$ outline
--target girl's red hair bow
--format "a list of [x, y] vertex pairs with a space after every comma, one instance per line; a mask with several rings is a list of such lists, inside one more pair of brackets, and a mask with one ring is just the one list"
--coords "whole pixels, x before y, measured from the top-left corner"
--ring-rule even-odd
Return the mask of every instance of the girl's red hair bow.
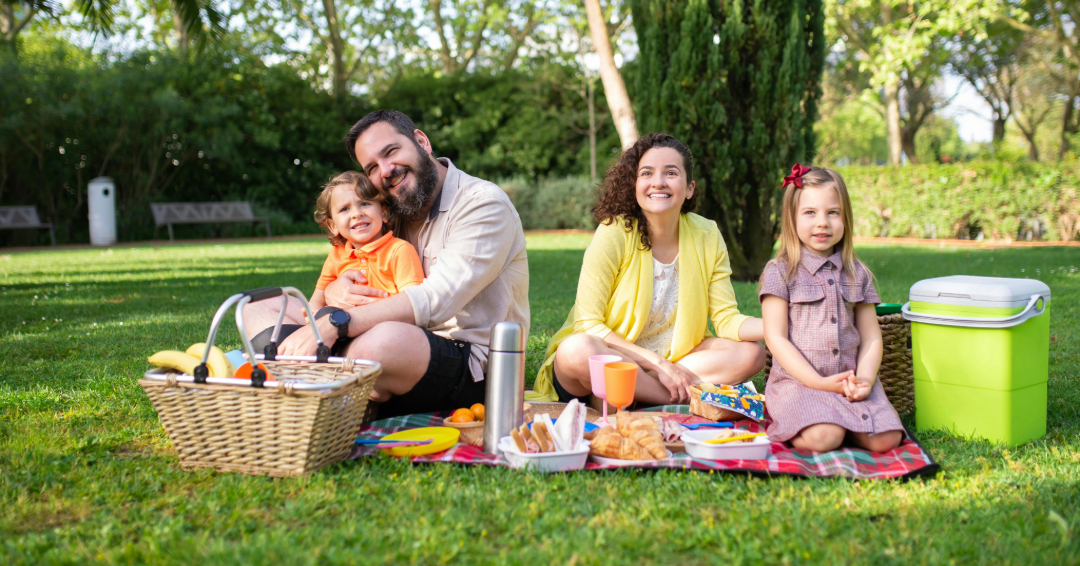
[[805, 174], [811, 171], [811, 168], [796, 163], [791, 170], [792, 174], [784, 177], [782, 188], [786, 188], [789, 184], [793, 184], [798, 188], [803, 188], [802, 177]]

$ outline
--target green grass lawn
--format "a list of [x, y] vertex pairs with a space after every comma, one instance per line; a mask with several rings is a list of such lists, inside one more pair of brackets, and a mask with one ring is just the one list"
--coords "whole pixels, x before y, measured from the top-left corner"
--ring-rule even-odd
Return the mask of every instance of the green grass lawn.
[[[614, 471], [543, 476], [505, 469], [418, 465], [381, 457], [343, 463], [303, 479], [273, 479], [211, 472], [182, 473], [168, 439], [137, 382], [151, 353], [203, 341], [213, 312], [224, 298], [240, 290], [274, 284], [312, 290], [327, 244], [313, 241], [0, 254], [0, 562], [7, 564], [164, 563], [182, 564], [493, 563], [567, 564], [980, 563], [1061, 564], [1080, 562], [1080, 252], [1075, 248], [1000, 250], [862, 246], [859, 253], [876, 273], [883, 300], [903, 303], [908, 287], [918, 279], [954, 274], [1040, 278], [1052, 288], [1048, 435], [1014, 450], [933, 431], [918, 435], [943, 468], [936, 478], [911, 482], [773, 479], [669, 471]], [[573, 299], [586, 235], [545, 235], [529, 237], [532, 321], [528, 365], [530, 383], [548, 338], [561, 324]], [[738, 283], [736, 289], [744, 313], [759, 314], [754, 283]], [[239, 346], [235, 328], [219, 337], [225, 350]]]

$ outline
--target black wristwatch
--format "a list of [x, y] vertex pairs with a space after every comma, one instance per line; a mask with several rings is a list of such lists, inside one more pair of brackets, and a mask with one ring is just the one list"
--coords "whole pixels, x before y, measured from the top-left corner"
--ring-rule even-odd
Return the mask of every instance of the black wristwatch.
[[348, 312], [342, 309], [336, 309], [329, 314], [330, 323], [338, 329], [338, 339], [348, 338], [348, 328], [351, 318]]

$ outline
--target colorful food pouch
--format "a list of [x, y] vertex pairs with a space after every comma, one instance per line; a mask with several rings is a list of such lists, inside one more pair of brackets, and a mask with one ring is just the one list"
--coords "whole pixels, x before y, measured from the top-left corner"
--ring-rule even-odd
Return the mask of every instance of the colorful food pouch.
[[746, 383], [732, 386], [725, 385], [719, 386], [708, 384], [701, 384], [702, 394], [701, 401], [714, 406], [736, 412], [756, 421], [761, 421], [764, 417], [764, 396], [759, 394], [751, 381]]

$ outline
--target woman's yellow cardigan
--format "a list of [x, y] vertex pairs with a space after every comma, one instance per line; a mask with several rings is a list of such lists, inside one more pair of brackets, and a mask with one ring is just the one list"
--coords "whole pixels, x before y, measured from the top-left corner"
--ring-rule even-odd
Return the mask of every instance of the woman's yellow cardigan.
[[[642, 249], [636, 222], [628, 232], [621, 218], [609, 225], [599, 225], [585, 254], [578, 285], [576, 301], [564, 325], [553, 337], [546, 351], [545, 360], [536, 378], [533, 391], [526, 393], [526, 399], [534, 401], [557, 401], [557, 395], [552, 381], [555, 352], [561, 342], [573, 333], [586, 333], [602, 339], [613, 331], [633, 343], [644, 329], [651, 308], [653, 287], [653, 265], [651, 251]], [[680, 215], [679, 225], [678, 286], [678, 303], [671, 347], [667, 360], [677, 362], [704, 340], [710, 320], [717, 336], [738, 341], [740, 327], [747, 316], [740, 314], [730, 280], [731, 271], [726, 246], [715, 222], [692, 213]]]

